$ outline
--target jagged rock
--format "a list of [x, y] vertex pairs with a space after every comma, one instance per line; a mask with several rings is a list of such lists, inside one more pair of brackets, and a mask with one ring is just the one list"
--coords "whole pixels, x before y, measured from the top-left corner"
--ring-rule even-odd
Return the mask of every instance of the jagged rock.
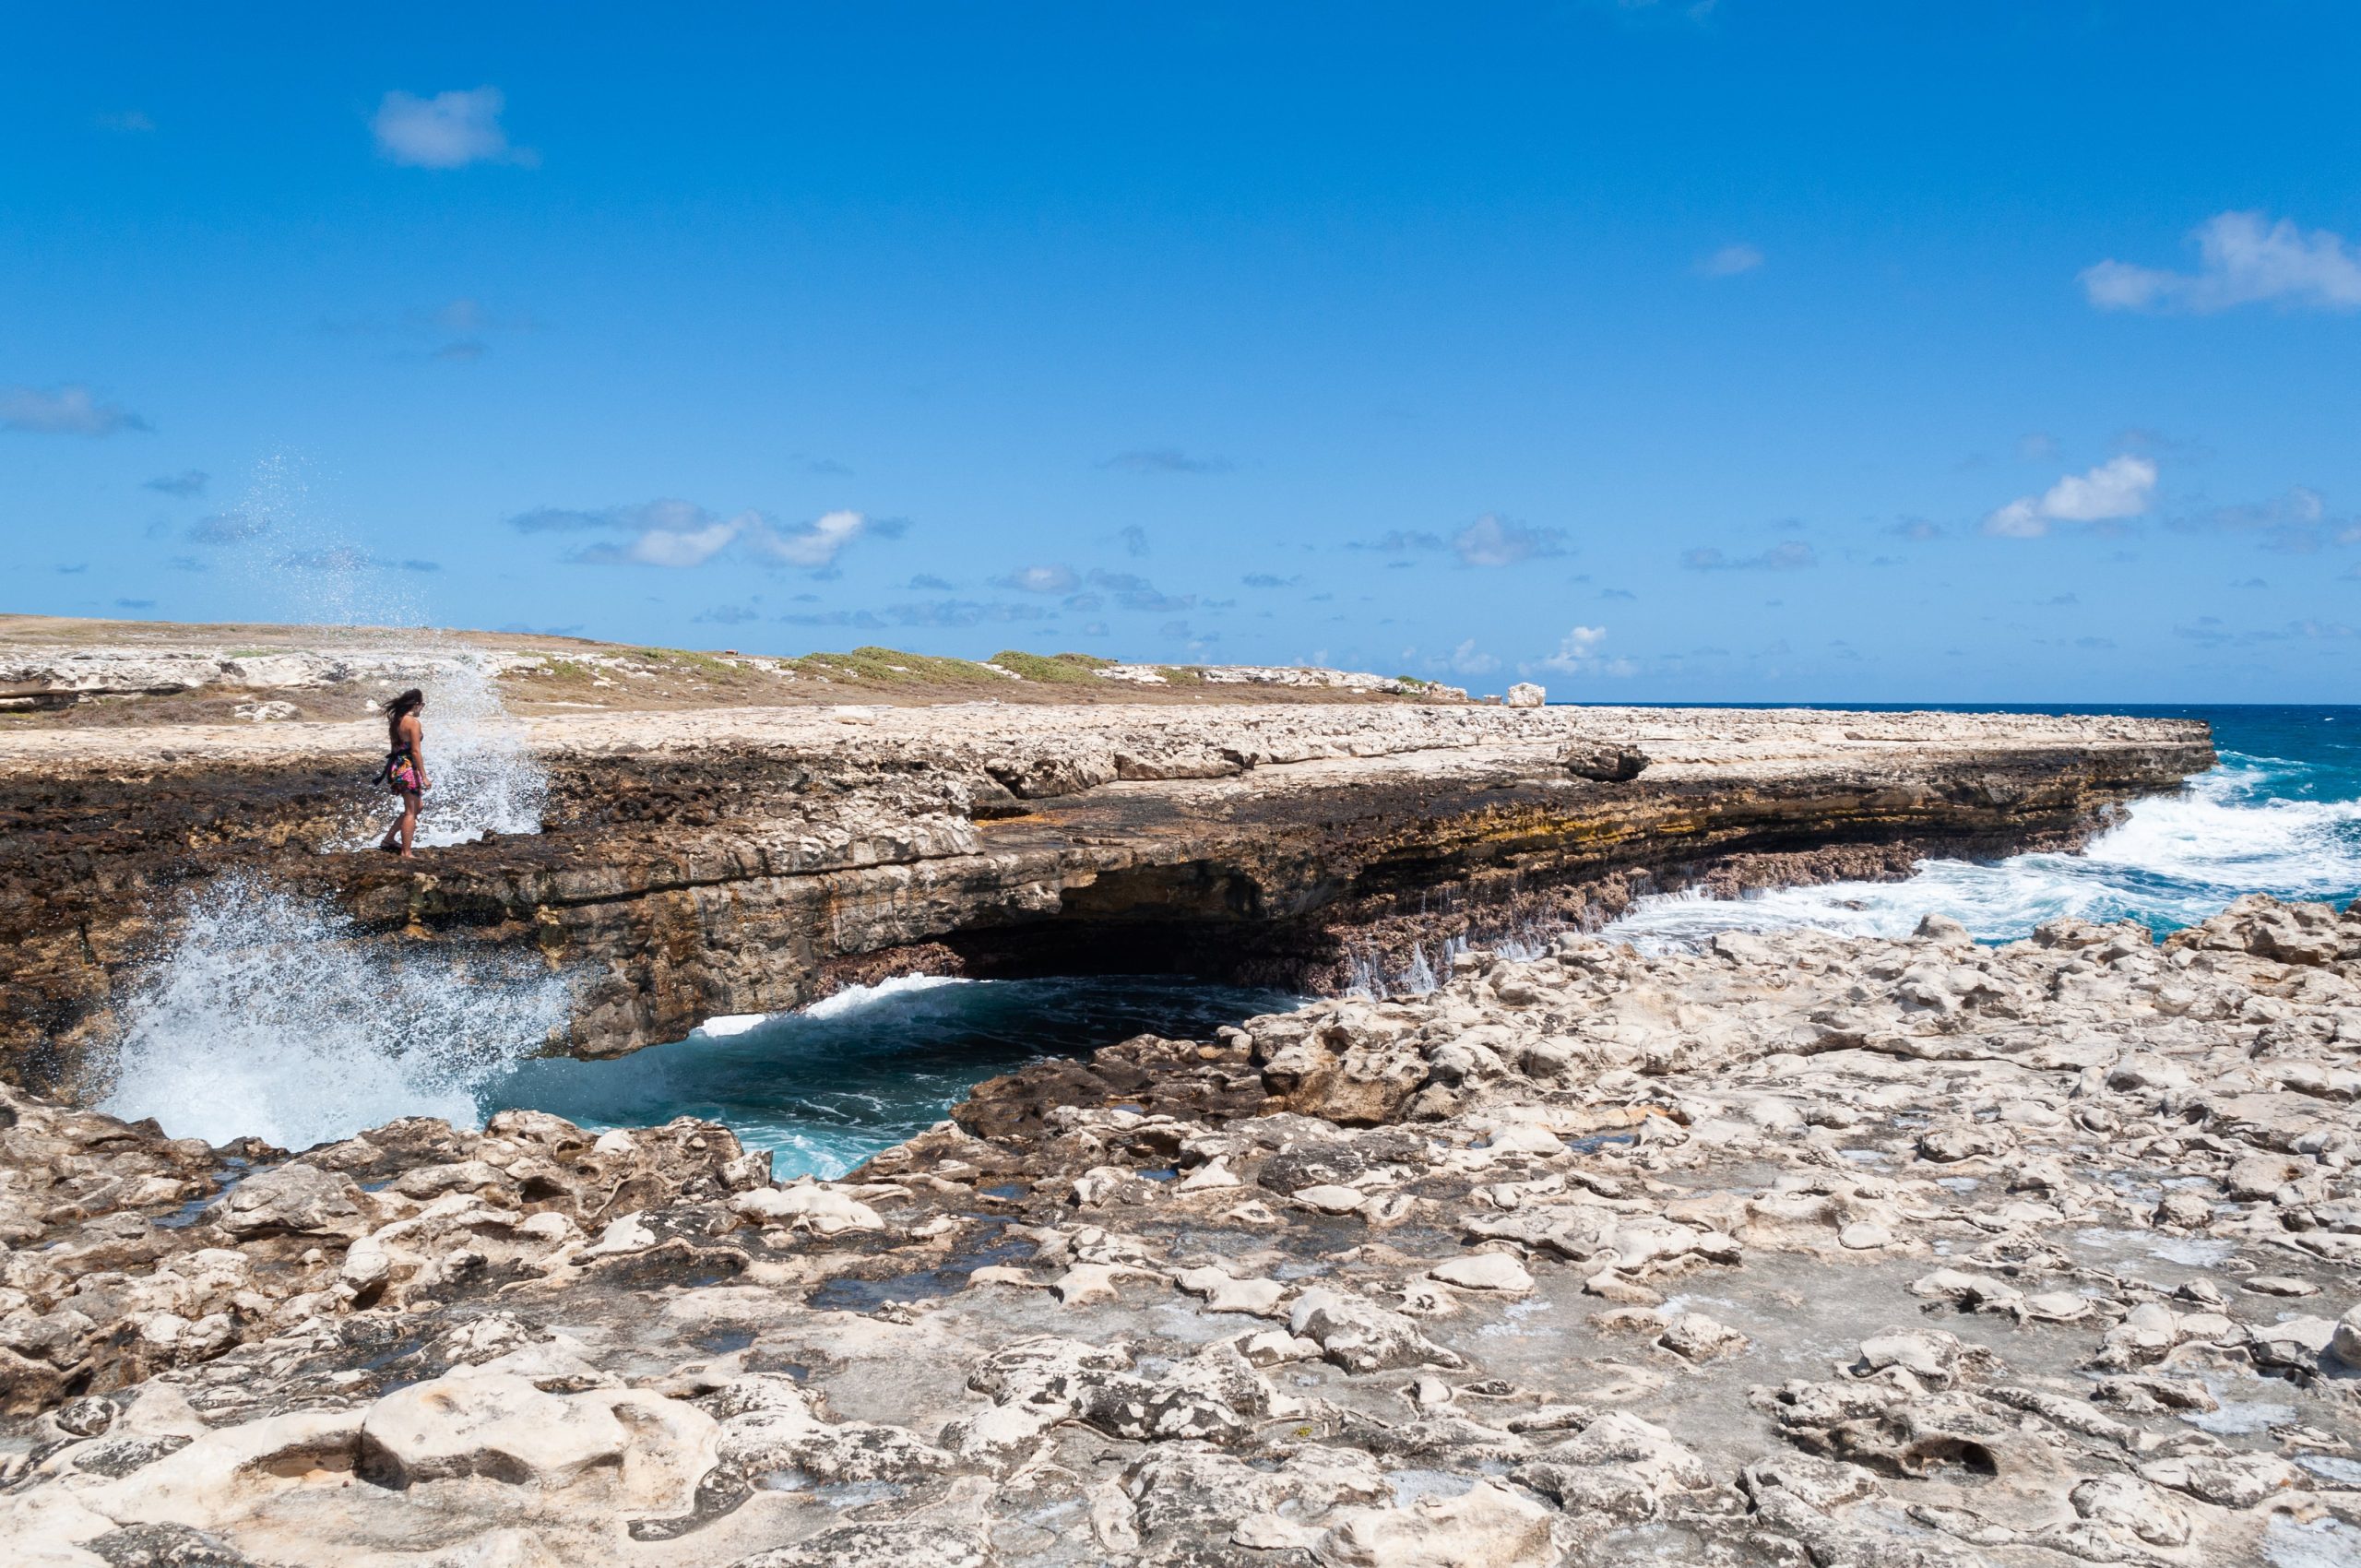
[[361, 1211], [359, 1188], [350, 1177], [296, 1161], [255, 1174], [231, 1191], [220, 1206], [216, 1223], [233, 1237], [259, 1237], [277, 1234], [313, 1236], [356, 1235], [369, 1227]]
[[2248, 1508], [2277, 1493], [2304, 1485], [2304, 1473], [2289, 1462], [2275, 1455], [2254, 1454], [2175, 1455], [2141, 1464], [2140, 1476], [2157, 1486], [2185, 1492], [2207, 1503], [2232, 1508]]
[[2330, 1348], [2338, 1359], [2353, 1369], [2361, 1370], [2361, 1305], [2347, 1311], [2337, 1322]]
[[873, 1208], [830, 1186], [795, 1185], [782, 1188], [761, 1187], [738, 1194], [730, 1203], [733, 1212], [764, 1224], [783, 1224], [791, 1229], [809, 1229], [822, 1235], [834, 1235], [851, 1230], [877, 1230], [884, 1228], [883, 1219]]
[[1455, 1498], [1424, 1500], [1408, 1508], [1347, 1508], [1336, 1510], [1337, 1522], [1317, 1537], [1311, 1551], [1318, 1562], [1353, 1568], [1545, 1568], [1558, 1561], [1548, 1510], [1497, 1482], [1487, 1479]]
[[1269, 1315], [1284, 1296], [1286, 1288], [1275, 1280], [1265, 1278], [1238, 1279], [1221, 1269], [1209, 1266], [1182, 1271], [1174, 1277], [1179, 1289], [1205, 1300], [1209, 1311]]
[[973, 1528], [923, 1520], [852, 1523], [826, 1528], [799, 1543], [740, 1558], [729, 1568], [990, 1568], [996, 1559], [983, 1532]]
[[1325, 1360], [1352, 1372], [1365, 1372], [1422, 1364], [1460, 1365], [1460, 1358], [1429, 1340], [1412, 1319], [1366, 1301], [1322, 1287], [1301, 1291], [1291, 1307], [1289, 1331], [1318, 1344]]
[[1156, 1445], [1124, 1474], [1121, 1490], [1134, 1510], [1131, 1523], [1138, 1538], [1153, 1550], [1178, 1548], [1182, 1551], [1229, 1537], [1251, 1547], [1285, 1515], [1284, 1528], [1289, 1541], [1338, 1504], [1370, 1504], [1389, 1498], [1391, 1490], [1372, 1456], [1360, 1451], [1311, 1443], [1299, 1448], [1275, 1467], [1258, 1467], [1204, 1443], [1183, 1441]]
[[1702, 1313], [1686, 1313], [1674, 1315], [1656, 1340], [1657, 1345], [1692, 1362], [1702, 1362], [1741, 1352], [1750, 1343], [1746, 1336]]

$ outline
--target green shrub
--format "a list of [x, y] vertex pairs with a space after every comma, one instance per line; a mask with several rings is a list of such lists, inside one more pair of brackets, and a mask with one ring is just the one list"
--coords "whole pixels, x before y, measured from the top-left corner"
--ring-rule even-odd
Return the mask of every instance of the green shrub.
[[870, 645], [844, 653], [815, 652], [790, 662], [797, 671], [838, 681], [849, 680], [890, 683], [969, 684], [1003, 683], [1007, 678], [975, 661], [908, 653]]
[[1004, 650], [992, 656], [990, 662], [1030, 681], [1065, 683], [1086, 683], [1096, 680], [1095, 671], [1113, 664], [1114, 660], [1086, 654], [1070, 652], [1045, 656], [1015, 650]]

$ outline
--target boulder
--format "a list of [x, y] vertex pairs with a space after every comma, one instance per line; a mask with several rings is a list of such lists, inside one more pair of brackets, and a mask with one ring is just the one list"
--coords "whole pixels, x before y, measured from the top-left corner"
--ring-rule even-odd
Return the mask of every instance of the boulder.
[[1365, 1372], [1432, 1363], [1453, 1367], [1462, 1364], [1458, 1356], [1429, 1341], [1411, 1318], [1364, 1300], [1323, 1287], [1304, 1290], [1294, 1302], [1289, 1320], [1290, 1333], [1318, 1343], [1325, 1360], [1350, 1372]]
[[1650, 759], [1633, 745], [1575, 741], [1567, 745], [1559, 755], [1565, 771], [1575, 777], [1600, 782], [1623, 782], [1637, 778], [1649, 765]]
[[342, 1235], [357, 1237], [372, 1228], [361, 1212], [359, 1187], [349, 1175], [324, 1170], [300, 1160], [252, 1175], [231, 1192], [216, 1211], [217, 1224], [235, 1237], [249, 1238], [279, 1234], [315, 1236]]

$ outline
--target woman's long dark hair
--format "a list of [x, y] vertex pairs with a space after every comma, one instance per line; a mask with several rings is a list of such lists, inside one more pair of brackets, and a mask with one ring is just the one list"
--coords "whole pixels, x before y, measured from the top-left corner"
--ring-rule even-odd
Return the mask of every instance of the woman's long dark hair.
[[392, 699], [386, 709], [390, 744], [397, 748], [401, 747], [400, 722], [404, 718], [421, 709], [424, 702], [424, 695], [421, 690], [412, 687]]

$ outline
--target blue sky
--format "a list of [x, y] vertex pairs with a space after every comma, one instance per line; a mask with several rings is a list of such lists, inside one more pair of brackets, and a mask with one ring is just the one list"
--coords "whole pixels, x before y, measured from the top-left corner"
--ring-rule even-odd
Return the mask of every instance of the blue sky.
[[20, 15], [0, 77], [0, 609], [190, 620], [354, 616], [789, 653], [872, 642], [975, 657], [1010, 647], [1167, 660], [1325, 662], [1595, 699], [2348, 700], [2361, 636], [2361, 123], [2350, 113], [2361, 12], [2341, 4], [1291, 6], [899, 5], [410, 7], [393, 13], [89, 4]]

